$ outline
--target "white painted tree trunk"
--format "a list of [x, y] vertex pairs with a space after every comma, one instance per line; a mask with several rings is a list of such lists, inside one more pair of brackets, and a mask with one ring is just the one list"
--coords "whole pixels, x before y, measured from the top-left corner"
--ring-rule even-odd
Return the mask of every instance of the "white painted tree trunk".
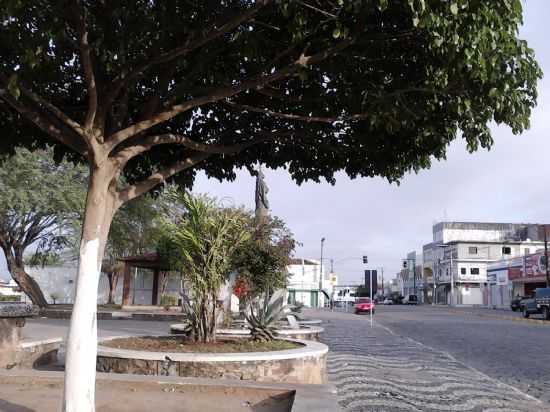
[[95, 412], [95, 388], [97, 345], [97, 295], [100, 270], [98, 263], [98, 256], [100, 248], [100, 239], [83, 242], [81, 247], [75, 300], [67, 343], [65, 381], [63, 408], [63, 412]]
[[97, 343], [97, 297], [101, 266], [104, 251], [109, 229], [114, 212], [114, 197], [109, 190], [109, 171], [96, 170], [91, 172], [83, 226], [74, 305], [67, 342], [66, 355], [64, 395], [63, 400], [63, 412], [95, 412], [95, 390]]

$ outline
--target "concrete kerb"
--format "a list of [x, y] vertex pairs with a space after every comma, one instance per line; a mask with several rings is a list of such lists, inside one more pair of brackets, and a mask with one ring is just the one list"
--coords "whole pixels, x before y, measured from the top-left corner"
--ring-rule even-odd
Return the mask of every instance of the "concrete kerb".
[[[294, 402], [290, 412], [336, 412], [340, 410], [337, 402], [336, 387], [331, 384], [314, 385], [275, 383], [259, 383], [250, 381], [209, 379], [166, 376], [147, 376], [123, 374], [97, 373], [97, 380], [109, 382], [110, 381], [134, 383], [149, 383], [167, 387], [188, 385], [210, 387], [243, 387], [262, 390], [286, 390], [295, 392]], [[28, 370], [0, 370], [0, 376], [9, 377], [21, 377], [33, 379], [38, 378], [63, 380], [63, 372]]]
[[513, 316], [503, 315], [488, 313], [482, 313], [473, 311], [463, 310], [457, 310], [453, 308], [443, 307], [438, 307], [439, 309], [443, 309], [453, 313], [461, 314], [465, 314], [475, 316], [495, 319], [516, 321], [525, 322], [533, 324], [546, 325], [550, 325], [550, 321], [548, 321], [541, 319], [535, 319], [525, 318], [518, 316]]
[[[322, 327], [314, 326], [310, 326], [306, 327], [302, 327], [298, 329], [276, 329], [277, 335], [283, 338], [311, 340], [309, 339], [317, 340], [324, 330]], [[226, 336], [247, 336], [251, 333], [249, 329], [242, 327], [244, 328], [229, 328], [217, 329], [216, 334], [221, 337]], [[173, 334], [183, 333], [186, 329], [184, 324], [172, 324], [169, 331]]]
[[[173, 362], [241, 362], [270, 361], [318, 357], [325, 356], [328, 352], [328, 346], [319, 342], [304, 340], [285, 338], [286, 340], [303, 345], [299, 348], [268, 352], [217, 353], [188, 353], [166, 352], [139, 351], [114, 348], [102, 346], [101, 343], [117, 339], [129, 338], [137, 336], [124, 335], [99, 339], [98, 356], [102, 356], [126, 359], [137, 359], [159, 361], [165, 361], [168, 356]], [[169, 336], [180, 337], [180, 335], [140, 335], [143, 336], [162, 337]]]

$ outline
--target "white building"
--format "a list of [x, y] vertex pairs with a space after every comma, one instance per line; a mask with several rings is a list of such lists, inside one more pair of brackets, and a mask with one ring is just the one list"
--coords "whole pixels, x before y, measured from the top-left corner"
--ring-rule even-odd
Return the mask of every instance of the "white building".
[[544, 245], [539, 238], [537, 225], [523, 224], [492, 223], [456, 222], [442, 222], [433, 226], [433, 242], [425, 245], [423, 249], [423, 269], [425, 277], [434, 276], [435, 302], [441, 304], [450, 304], [452, 298], [453, 304], [464, 305], [482, 305], [487, 306], [489, 302], [489, 292], [487, 274], [487, 265], [500, 260], [530, 254]]
[[323, 265], [317, 260], [298, 258], [293, 258], [287, 269], [289, 273], [287, 288], [287, 300], [289, 304], [301, 302], [307, 307], [323, 307], [329, 305], [329, 300], [332, 295], [333, 280], [331, 281], [332, 274], [328, 273]]

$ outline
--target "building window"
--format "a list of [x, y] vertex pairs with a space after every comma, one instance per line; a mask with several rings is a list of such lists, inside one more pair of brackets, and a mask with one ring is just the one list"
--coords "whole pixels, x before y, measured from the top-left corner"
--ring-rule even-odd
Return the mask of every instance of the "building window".
[[464, 275], [466, 274], [466, 268], [461, 268], [461, 274]]
[[476, 247], [469, 247], [468, 252], [469, 250], [469, 254], [477, 254], [478, 252], [478, 248]]
[[524, 255], [529, 255], [530, 253], [530, 248], [525, 248], [524, 251]]
[[480, 272], [479, 268], [470, 268], [470, 274], [473, 275], [479, 275], [480, 273]]
[[502, 254], [505, 255], [510, 255], [511, 253], [511, 247], [507, 247], [506, 246], [502, 247]]

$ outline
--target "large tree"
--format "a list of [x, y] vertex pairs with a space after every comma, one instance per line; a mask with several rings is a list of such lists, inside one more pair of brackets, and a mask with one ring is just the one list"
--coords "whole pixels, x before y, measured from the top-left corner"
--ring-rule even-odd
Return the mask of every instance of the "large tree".
[[[233, 179], [235, 168], [260, 162], [269, 167], [286, 167], [298, 183], [306, 179], [334, 181], [334, 173], [341, 169], [351, 176], [383, 176], [394, 182], [407, 170], [429, 167], [432, 158], [443, 158], [448, 144], [460, 134], [466, 139], [471, 150], [492, 145], [489, 122], [505, 123], [517, 134], [528, 127], [530, 112], [536, 101], [536, 81], [542, 74], [527, 43], [517, 38], [522, 19], [521, 0], [370, 0], [346, 1], [310, 0], [146, 1], [133, 2], [76, 0], [70, 1], [3, 0], [0, 5], [0, 105], [3, 136], [1, 150], [22, 144], [34, 146], [56, 141], [57, 153], [68, 152], [89, 165], [90, 173], [75, 302], [68, 342], [64, 405], [65, 411], [93, 411], [96, 341], [96, 291], [104, 248], [113, 214], [123, 204], [175, 176], [188, 186], [199, 169], [214, 177]], [[120, 175], [125, 175], [127, 186], [118, 186]]]
[[31, 152], [26, 149], [19, 149], [11, 156], [4, 155], [0, 159], [0, 247], [4, 253], [9, 271], [13, 279], [34, 304], [44, 308], [48, 303], [38, 284], [25, 270], [25, 252], [31, 253], [30, 264], [43, 264], [68, 246], [72, 226], [80, 219], [84, 205], [86, 172], [85, 168], [75, 166], [67, 162], [55, 163], [52, 156], [52, 150], [44, 150]]

